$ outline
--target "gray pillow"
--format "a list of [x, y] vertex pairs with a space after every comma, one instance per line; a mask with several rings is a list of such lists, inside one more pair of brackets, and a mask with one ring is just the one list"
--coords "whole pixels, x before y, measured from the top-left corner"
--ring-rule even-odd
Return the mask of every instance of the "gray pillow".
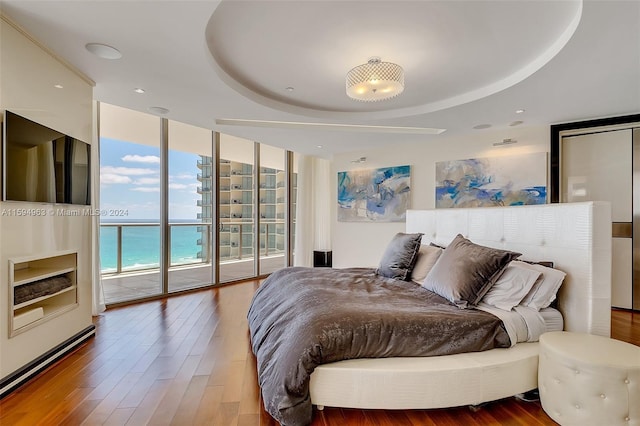
[[385, 251], [382, 257], [378, 268], [375, 274], [390, 278], [404, 280], [409, 280], [413, 268], [417, 259], [419, 249], [421, 243], [422, 233], [407, 234], [403, 233], [398, 233], [392, 239]]
[[522, 254], [478, 245], [458, 234], [451, 243], [442, 253], [440, 257], [425, 279], [423, 287], [436, 293], [462, 308], [476, 305], [499, 277], [505, 267], [514, 259]]

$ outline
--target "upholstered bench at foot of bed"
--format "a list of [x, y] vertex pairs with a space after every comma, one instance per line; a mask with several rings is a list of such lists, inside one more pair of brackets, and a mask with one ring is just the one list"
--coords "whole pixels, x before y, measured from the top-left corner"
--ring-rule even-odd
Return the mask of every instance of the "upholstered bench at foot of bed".
[[539, 391], [543, 409], [551, 418], [562, 425], [609, 425], [640, 425], [640, 347], [604, 337], [581, 333], [561, 332], [550, 332], [542, 335], [540, 339], [539, 382]]
[[521, 343], [510, 349], [496, 349], [480, 352], [434, 357], [406, 358], [355, 359], [318, 366], [311, 376], [310, 391], [312, 403], [320, 408], [327, 406], [368, 409], [418, 409], [441, 408], [464, 405], [475, 405], [511, 396], [537, 388], [538, 352], [538, 343]]

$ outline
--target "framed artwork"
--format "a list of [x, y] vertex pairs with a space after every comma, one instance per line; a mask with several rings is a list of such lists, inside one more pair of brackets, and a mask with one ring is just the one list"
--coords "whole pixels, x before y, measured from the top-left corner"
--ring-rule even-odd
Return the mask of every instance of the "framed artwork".
[[410, 204], [410, 165], [364, 170], [347, 171], [338, 173], [338, 221], [369, 222], [399, 222], [405, 220], [406, 211]]
[[547, 195], [547, 156], [545, 152], [520, 155], [436, 162], [436, 208], [484, 207], [541, 204], [545, 204]]

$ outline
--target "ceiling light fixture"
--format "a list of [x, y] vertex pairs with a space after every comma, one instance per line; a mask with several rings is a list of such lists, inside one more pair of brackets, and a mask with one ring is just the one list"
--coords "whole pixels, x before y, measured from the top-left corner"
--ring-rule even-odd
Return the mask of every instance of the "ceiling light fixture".
[[169, 113], [169, 109], [162, 107], [156, 106], [152, 106], [154, 107], [149, 107], [149, 110], [154, 113], [162, 115]]
[[60, 84], [56, 84], [55, 83], [54, 88], [61, 89], [65, 86], [62, 85]]
[[523, 109], [519, 109], [514, 112], [517, 114], [521, 114], [525, 112], [525, 110]]
[[404, 70], [399, 65], [387, 62], [383, 62], [377, 57], [368, 59], [368, 63], [360, 65], [352, 69], [347, 73], [346, 80], [346, 92], [349, 97], [355, 100], [367, 102], [374, 102], [389, 99], [399, 95], [404, 91]]
[[121, 52], [114, 47], [99, 43], [89, 43], [84, 46], [88, 51], [101, 58], [106, 59], [120, 59], [122, 56]]
[[141, 88], [135, 88], [134, 91], [136, 93], [141, 94], [145, 93], [145, 90]]

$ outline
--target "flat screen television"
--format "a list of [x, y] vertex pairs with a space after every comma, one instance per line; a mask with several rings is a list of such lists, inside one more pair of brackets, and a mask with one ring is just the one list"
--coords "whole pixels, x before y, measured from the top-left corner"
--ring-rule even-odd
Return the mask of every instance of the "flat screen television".
[[3, 146], [2, 153], [3, 169], [2, 201], [20, 201], [87, 205], [91, 203], [90, 192], [91, 148], [89, 144], [35, 122], [9, 111], [5, 111], [3, 126]]

